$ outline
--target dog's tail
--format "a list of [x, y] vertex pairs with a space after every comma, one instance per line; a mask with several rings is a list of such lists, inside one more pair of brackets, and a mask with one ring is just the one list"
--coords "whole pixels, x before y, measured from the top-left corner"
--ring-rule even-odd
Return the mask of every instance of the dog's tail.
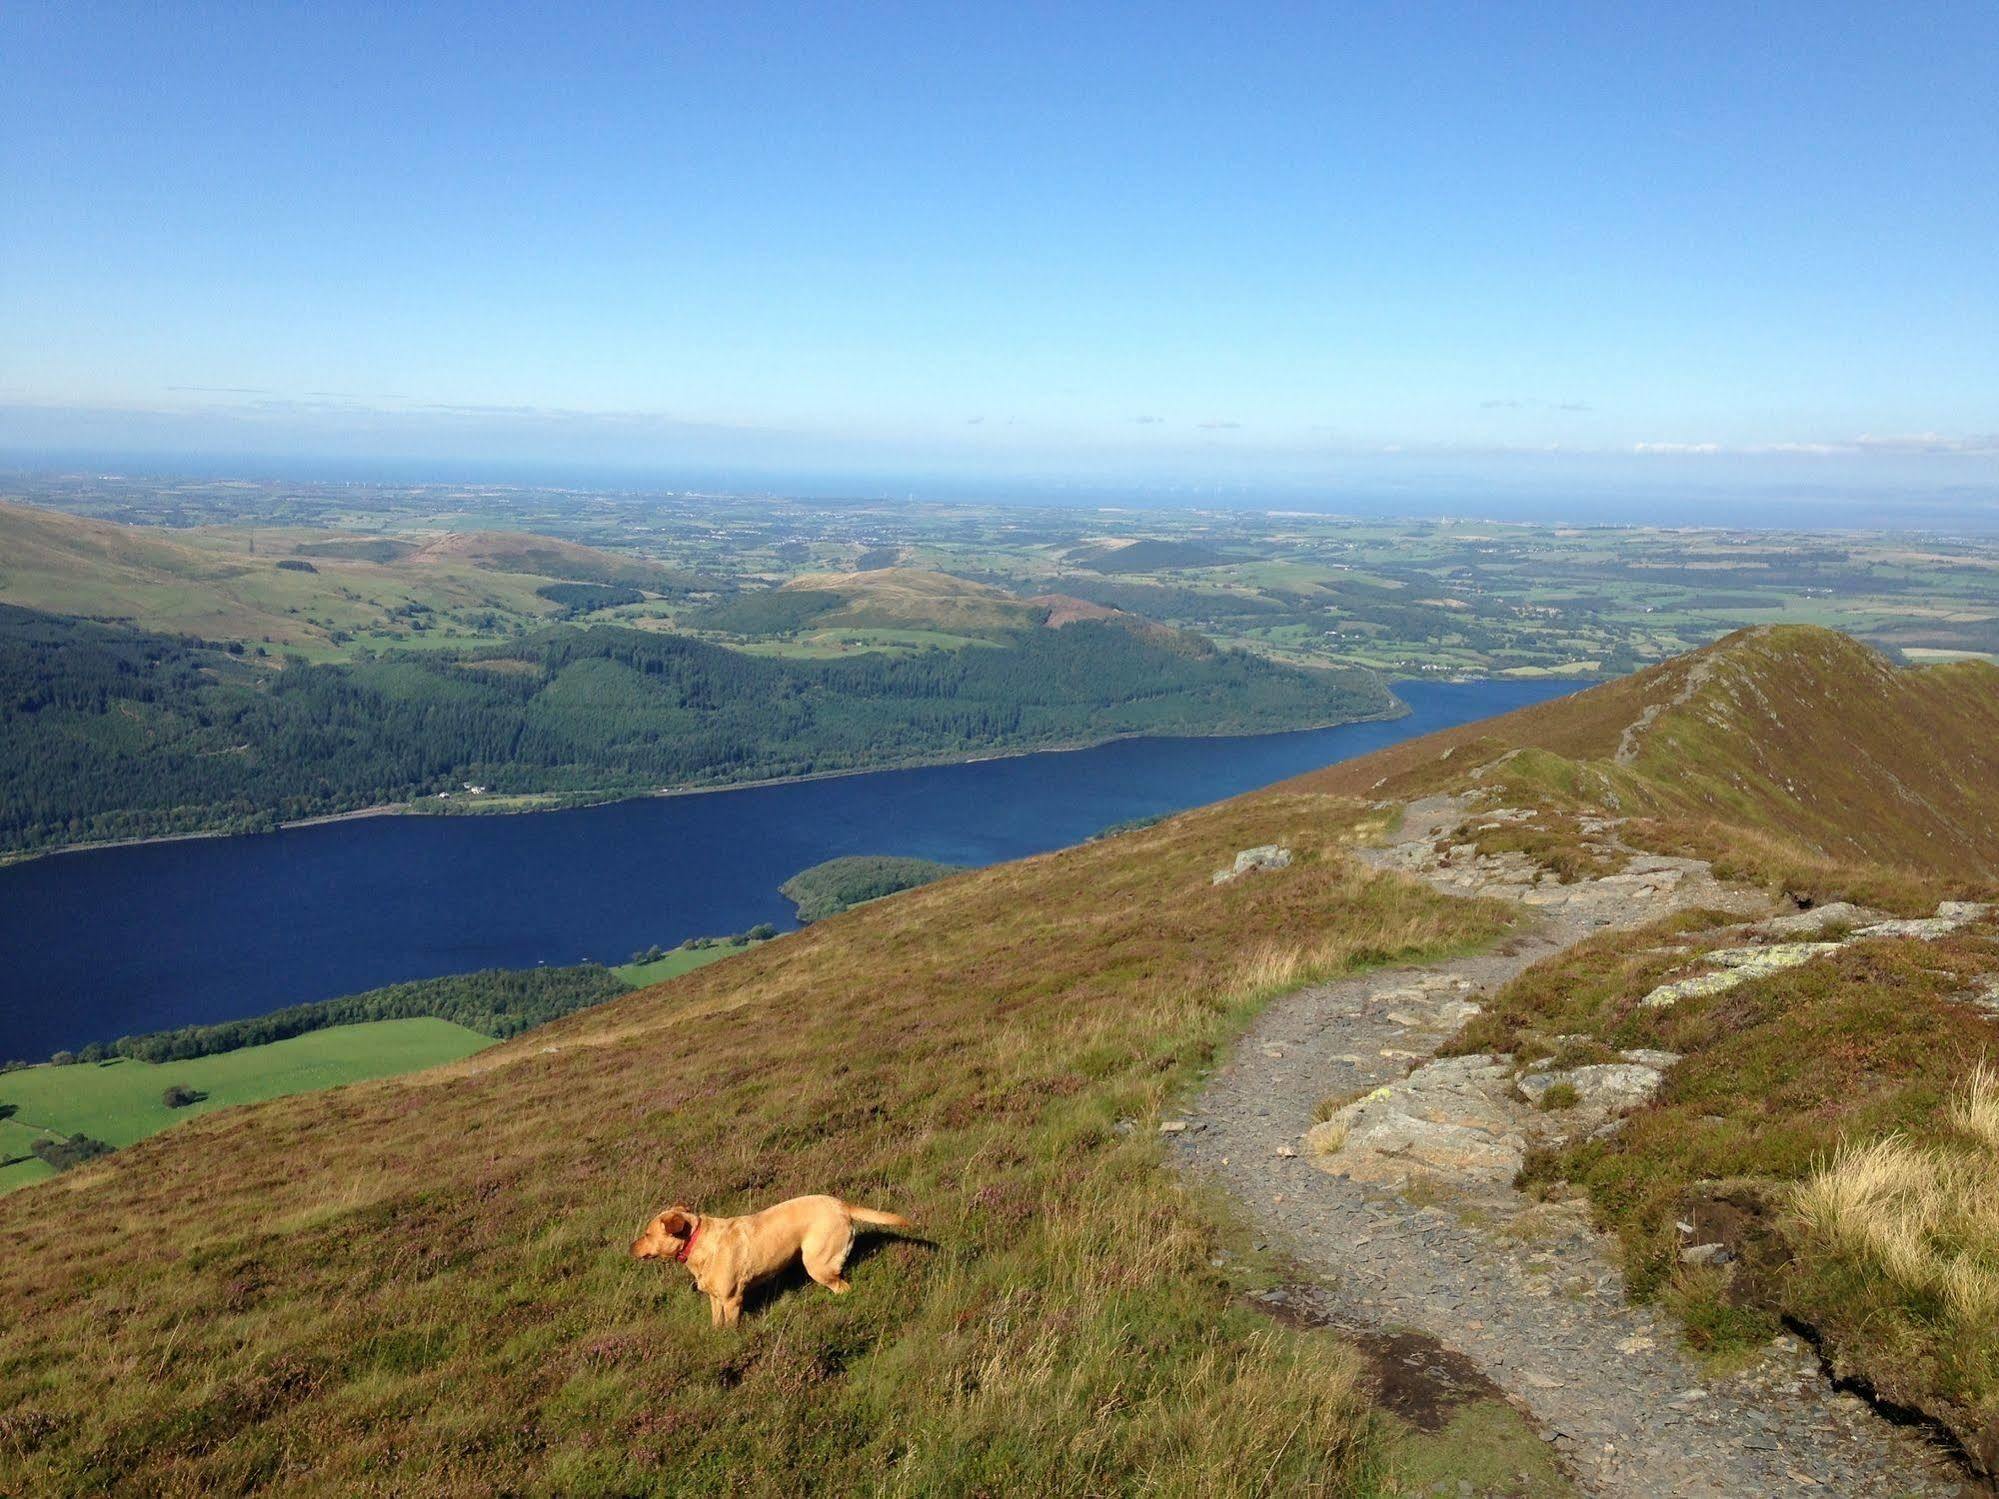
[[911, 1229], [915, 1226], [908, 1220], [900, 1215], [842, 1202], [851, 1220], [860, 1223], [898, 1229]]

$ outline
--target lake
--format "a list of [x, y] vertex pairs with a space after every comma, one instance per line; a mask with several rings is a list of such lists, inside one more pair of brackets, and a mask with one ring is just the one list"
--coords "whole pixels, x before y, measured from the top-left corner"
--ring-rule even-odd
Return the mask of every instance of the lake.
[[1576, 681], [1397, 684], [1412, 713], [1399, 720], [1255, 737], [1131, 739], [1093, 748], [521, 815], [371, 818], [257, 835], [110, 848], [46, 857], [0, 871], [0, 1058], [43, 1059], [56, 1049], [169, 1027], [231, 1019], [404, 980], [483, 968], [623, 961], [636, 949], [796, 920], [776, 886], [800, 869], [842, 854], [896, 854], [967, 864], [993, 863], [1072, 844], [1113, 823], [1204, 804], [1419, 735], [1577, 690]]

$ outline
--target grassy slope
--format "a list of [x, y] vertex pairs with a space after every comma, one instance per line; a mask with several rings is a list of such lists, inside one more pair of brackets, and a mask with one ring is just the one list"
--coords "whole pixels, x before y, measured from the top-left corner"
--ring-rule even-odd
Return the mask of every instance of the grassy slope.
[[[157, 1065], [131, 1059], [58, 1067], [45, 1065], [0, 1074], [0, 1104], [13, 1103], [19, 1110], [7, 1124], [64, 1135], [80, 1132], [116, 1146], [126, 1146], [188, 1119], [223, 1108], [404, 1073], [460, 1059], [492, 1044], [491, 1038], [443, 1020], [420, 1018], [347, 1025], [217, 1055]], [[0, 1191], [46, 1177], [50, 1170], [37, 1160], [0, 1169]], [[203, 1102], [171, 1110], [160, 1100], [165, 1088], [178, 1084], [210, 1095]], [[0, 1155], [16, 1155], [28, 1140], [0, 1137]]]
[[[1588, 1061], [1574, 1038], [1587, 1037], [1612, 1049], [1659, 1046], [1685, 1055], [1659, 1099], [1616, 1135], [1529, 1162], [1532, 1181], [1581, 1185], [1601, 1222], [1622, 1236], [1628, 1281], [1640, 1295], [1662, 1295], [1686, 1319], [1694, 1347], [1728, 1359], [1768, 1338], [1782, 1315], [1816, 1329], [1833, 1364], [1899, 1404], [1928, 1411], [1950, 1426], [1987, 1470], [1999, 1467], [1999, 1217], [1990, 1200], [1991, 1166], [1984, 1167], [1985, 1222], [1913, 1224], [1903, 1204], [1877, 1203], [1865, 1210], [1871, 1229], [1921, 1242], [1941, 1266], [1960, 1259], [1966, 1302], [1942, 1275], [1897, 1278], [1886, 1264], [1804, 1221], [1796, 1194], [1845, 1149], [1895, 1141], [1946, 1160], [1966, 1160], [1981, 1147], [1950, 1115], [1993, 1050], [1993, 1021], [1962, 1001], [1979, 982], [1999, 980], [1999, 922], [1942, 941], [1878, 940], [1726, 992], [1653, 1011], [1637, 1004], [1655, 983], [1700, 969], [1695, 953], [1732, 942], [1688, 919], [1639, 933], [1600, 939], [1522, 975], [1460, 1037], [1459, 1049], [1535, 1055], [1558, 1050]], [[1738, 1259], [1728, 1272], [1686, 1268], [1677, 1255], [1685, 1242], [1725, 1242]]]
[[[1151, 1122], [1271, 989], [1345, 966], [1460, 947], [1497, 934], [1503, 915], [1362, 871], [1339, 851], [1366, 811], [1349, 800], [1294, 793], [1245, 799], [1123, 836], [912, 891], [539, 1030], [462, 1068], [227, 1112], [0, 1202], [0, 1488], [182, 1492], [254, 1486], [551, 1491], [711, 1488], [942, 1491], [1158, 1487], [1167, 1492], [1292, 1491], [1359, 1482], [1373, 1449], [1352, 1356], [1329, 1334], [1280, 1330], [1239, 1306], [1211, 1258], [1215, 1234], [1160, 1162]], [[932, 1243], [886, 1242], [854, 1267], [851, 1297], [789, 1288], [734, 1332], [714, 1334], [679, 1271], [632, 1263], [623, 1248], [641, 1218], [675, 1197], [725, 1212], [821, 1189], [912, 1214]], [[1208, 874], [1240, 848], [1276, 840], [1300, 851], [1292, 869], [1215, 888]]]
[[[551, 579], [589, 578], [655, 588], [674, 585], [678, 577], [655, 564], [556, 540], [512, 533], [446, 535], [385, 561], [325, 553], [326, 533], [278, 527], [177, 531], [86, 519], [28, 506], [0, 503], [0, 601], [51, 612], [130, 621], [144, 628], [219, 640], [270, 641], [318, 656], [337, 654], [329, 641], [331, 627], [362, 634], [393, 628], [389, 612], [413, 604], [535, 621], [560, 611], [534, 591]], [[279, 569], [278, 560], [307, 553], [315, 572]]]
[[786, 590], [839, 594], [845, 603], [814, 620], [815, 626], [871, 626], [929, 629], [962, 636], [989, 636], [1038, 626], [1045, 611], [991, 586], [935, 572], [906, 568], [886, 568], [859, 572], [802, 575], [787, 582]]
[[[1757, 1343], [1786, 1315], [1818, 1330], [1835, 1365], [1896, 1401], [1937, 1415], [1988, 1470], [1999, 1470], [1999, 1212], [1990, 1205], [1990, 1141], [1952, 1116], [1994, 1049], [1993, 1021], [1965, 999], [1999, 977], [1999, 922], [1988, 921], [1943, 941], [1875, 940], [1722, 994], [1649, 1010], [1639, 1002], [1656, 984], [1700, 970], [1699, 952], [1747, 940], [1698, 912], [1637, 933], [1606, 935], [1535, 967], [1506, 988], [1457, 1041], [1458, 1049], [1601, 1061], [1611, 1050], [1659, 1046], [1685, 1055], [1658, 1101], [1616, 1135], [1529, 1164], [1532, 1178], [1584, 1187], [1602, 1223], [1622, 1236], [1632, 1286], [1667, 1298], [1686, 1318], [1695, 1344], [1725, 1358]], [[1295, 786], [1386, 795], [1483, 788], [1496, 800], [1561, 810], [1640, 813], [1626, 837], [1712, 856], [1720, 867], [1824, 900], [1856, 898], [1927, 914], [1941, 897], [1999, 898], [1999, 671], [1979, 663], [1897, 671], [1848, 639], [1803, 627], [1748, 632], [1638, 676], [1303, 778]], [[1799, 1215], [1799, 1193], [1845, 1148], [1867, 1149], [1890, 1139], [1942, 1174], [1983, 1171], [1984, 1219], [1943, 1211], [1912, 1189], [1880, 1190], [1833, 1228]], [[1688, 1270], [1678, 1258], [1682, 1222], [1737, 1252], [1732, 1271]], [[1623, 731], [1657, 706], [1648, 728], [1629, 741]], [[1545, 814], [1544, 829], [1574, 824]], [[1551, 865], [1564, 849], [1536, 850]]]
[[[1875, 866], [1961, 880], [1999, 877], [1999, 669], [1977, 661], [1901, 671], [1848, 637], [1814, 627], [1778, 626], [1739, 632], [1714, 645], [1623, 679], [1478, 724], [1448, 730], [1298, 779], [1299, 787], [1381, 797], [1483, 783], [1525, 800], [1592, 807], [1651, 818], [1665, 840], [1731, 847], [1747, 862]], [[1627, 729], [1658, 711], [1629, 741], [1636, 757], [1618, 762]], [[1743, 833], [1761, 846], [1744, 848]]]

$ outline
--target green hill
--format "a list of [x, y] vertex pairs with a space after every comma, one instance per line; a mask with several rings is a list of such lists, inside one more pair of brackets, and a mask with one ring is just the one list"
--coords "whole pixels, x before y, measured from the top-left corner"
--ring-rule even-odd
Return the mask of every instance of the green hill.
[[1304, 671], [1177, 634], [1159, 636], [1100, 620], [1028, 632], [1002, 647], [820, 662], [765, 659], [688, 638], [607, 626], [551, 630], [501, 646], [459, 652], [439, 650], [342, 665], [291, 664], [279, 671], [238, 651], [0, 606], [0, 772], [10, 791], [0, 809], [0, 849], [30, 849], [73, 841], [203, 830], [236, 830], [480, 786], [492, 792], [597, 796], [930, 761], [1007, 749], [1076, 745], [1134, 733], [1208, 734], [1290, 729], [1385, 714], [1397, 706], [1372, 673]]

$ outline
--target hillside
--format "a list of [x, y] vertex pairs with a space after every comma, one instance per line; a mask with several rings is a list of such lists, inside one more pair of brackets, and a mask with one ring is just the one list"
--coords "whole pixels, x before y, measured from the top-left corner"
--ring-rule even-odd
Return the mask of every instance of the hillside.
[[[1601, 889], [1608, 903], [1564, 948], [1503, 985], [1444, 1050], [1520, 1068], [1558, 1066], [1549, 1078], [1585, 1078], [1638, 1057], [1669, 1059], [1655, 1096], [1614, 1133], [1549, 1133], [1524, 1161], [1530, 1191], [1585, 1193], [1596, 1222], [1619, 1236], [1627, 1284], [1674, 1309], [1692, 1346], [1724, 1362], [1754, 1357], [1785, 1321], [1809, 1329], [1840, 1377], [1940, 1423], [1988, 1478], [1999, 1468], [1999, 1228], [1988, 1194], [1999, 1165], [1999, 1078], [1990, 1067], [1999, 996], [1999, 671], [1979, 662], [1898, 670], [1846, 637], [1801, 626], [1749, 630], [1631, 678], [1303, 777], [1281, 791], [1419, 801], [1430, 821], [1389, 862], [1456, 892], [1500, 892], [1557, 914]], [[1692, 868], [1731, 880], [1733, 915], [1709, 897], [1647, 907], [1647, 898]]]
[[619, 584], [657, 591], [692, 586], [696, 581], [646, 559], [625, 556], [550, 537], [517, 532], [450, 532], [427, 539], [408, 557], [413, 564], [436, 569], [466, 564], [486, 571], [527, 575], [567, 581]]
[[[1989, 827], [1991, 679], [1949, 667], [1898, 673], [1824, 631], [1751, 631], [1661, 669], [1107, 839], [890, 896], [421, 1076], [214, 1114], [0, 1201], [0, 1487], [37, 1491], [392, 1487], [641, 1492], [750, 1486], [938, 1492], [1150, 1490], [1563, 1493], [1542, 1423], [1572, 1472], [1601, 1491], [1949, 1491], [1906, 1436], [1833, 1394], [1779, 1319], [1810, 1329], [1841, 1376], [1947, 1426], [1973, 1465], [1999, 1466], [1999, 1231], [1977, 1191], [1999, 1147], [1984, 995], [1999, 995], [1999, 925], [1981, 901], [1999, 896]], [[712, 1334], [682, 1279], [624, 1256], [639, 1221], [675, 1198], [723, 1213], [820, 1190], [909, 1214], [922, 1228], [857, 1256], [849, 1297], [783, 1285], [734, 1332]], [[1892, 770], [1915, 833], [1886, 811], [1843, 817], [1830, 786]], [[1895, 900], [1901, 922], [1837, 900]], [[1745, 735], [1793, 733], [1784, 759]], [[1734, 865], [1684, 852], [1704, 838]]]
[[1479, 781], [1519, 795], [1653, 818], [1664, 837], [1754, 837], [1772, 858], [1782, 846], [1800, 860], [1869, 863], [1959, 879], [1999, 877], [1999, 666], [1973, 661], [1902, 670], [1849, 637], [1807, 626], [1774, 626], [1736, 632], [1711, 646], [1608, 684], [1499, 718], [1431, 735], [1302, 779], [1300, 786], [1349, 794], [1397, 796]]
[[[1501, 929], [1497, 913], [1363, 872], [1342, 852], [1365, 809], [1337, 798], [1294, 796], [1245, 803], [883, 900], [428, 1075], [214, 1114], [0, 1201], [0, 1486], [15, 1491], [356, 1488], [640, 1491], [814, 1485], [828, 1492], [1075, 1491], [1120, 1472], [1174, 1493], [1357, 1482], [1400, 1432], [1415, 1452], [1435, 1450], [1418, 1429], [1370, 1422], [1356, 1358], [1329, 1333], [1287, 1329], [1240, 1305], [1209, 1219], [1156, 1165], [1158, 1113], [1271, 988], [1347, 967], [1478, 943]], [[712, 1334], [681, 1279], [625, 1255], [635, 1225], [675, 1196], [721, 1211], [822, 1190], [908, 1212], [924, 1239], [879, 1241], [851, 1270], [855, 1293], [838, 1299], [786, 1289], [725, 1337]], [[1242, 847], [1279, 839], [1308, 852], [1281, 878], [1217, 888], [1208, 873]], [[1525, 1440], [1517, 1418], [1493, 1402], [1482, 1417], [1495, 1442]]]
[[561, 608], [536, 590], [550, 583], [595, 582], [662, 592], [680, 592], [700, 581], [650, 562], [540, 536], [487, 532], [396, 538], [355, 536], [285, 527], [169, 528], [126, 525], [0, 501], [0, 603], [126, 624], [157, 632], [298, 649], [325, 656], [354, 638], [385, 646], [415, 639], [494, 637], [514, 623], [537, 623]]
[[505, 645], [273, 671], [241, 653], [0, 606], [0, 770], [11, 790], [0, 810], [0, 850], [187, 831], [256, 829], [289, 819], [462, 793], [467, 782], [497, 794], [595, 796], [897, 765], [1005, 750], [1080, 744], [1128, 734], [1257, 732], [1339, 722], [1394, 711], [1393, 699], [1371, 674], [1299, 671], [1178, 634], [1163, 639], [1100, 621], [1030, 631], [1001, 646], [822, 662], [766, 659], [683, 637], [605, 626], [548, 630]]
[[894, 567], [850, 572], [802, 574], [771, 591], [744, 593], [716, 605], [689, 621], [698, 626], [750, 637], [805, 631], [856, 631], [921, 632], [934, 643], [1003, 642], [1042, 627], [1059, 628], [1080, 620], [1113, 620], [1163, 636], [1174, 633], [1121, 611], [1057, 593], [1023, 598], [982, 582], [920, 569]]
[[1100, 573], [1148, 573], [1222, 566], [1239, 559], [1202, 542], [1153, 539], [1147, 538], [1120, 541], [1071, 551], [1067, 560]]
[[959, 635], [984, 636], [1035, 628], [1042, 620], [1035, 606], [989, 585], [934, 572], [908, 568], [887, 568], [857, 572], [806, 574], [786, 582], [782, 591], [826, 595], [839, 601], [815, 618], [815, 624], [930, 629]]

